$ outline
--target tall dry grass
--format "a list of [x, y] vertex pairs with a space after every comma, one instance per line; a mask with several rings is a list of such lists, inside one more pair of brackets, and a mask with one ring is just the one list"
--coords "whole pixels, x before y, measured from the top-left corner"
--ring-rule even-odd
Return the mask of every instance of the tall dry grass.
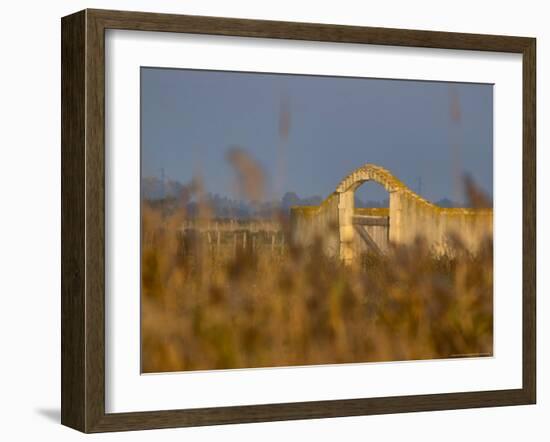
[[237, 250], [236, 254], [215, 254], [201, 241], [187, 241], [179, 230], [185, 214], [177, 211], [167, 214], [144, 203], [142, 214], [142, 371], [149, 372], [322, 364], [442, 358], [492, 354], [493, 311], [492, 307], [493, 271], [492, 242], [487, 241], [476, 255], [471, 254], [455, 239], [452, 256], [435, 256], [421, 240], [410, 246], [393, 248], [386, 256], [364, 255], [356, 266], [348, 267], [323, 255], [321, 242], [309, 250], [289, 245], [283, 253], [273, 253], [267, 248]]

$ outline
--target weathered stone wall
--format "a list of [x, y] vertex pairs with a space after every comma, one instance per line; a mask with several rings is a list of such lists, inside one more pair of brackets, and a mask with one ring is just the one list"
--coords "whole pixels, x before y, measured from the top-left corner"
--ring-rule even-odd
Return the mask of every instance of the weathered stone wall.
[[316, 242], [322, 242], [324, 252], [329, 256], [339, 256], [339, 249], [340, 245], [339, 240], [338, 211], [338, 194], [333, 193], [319, 206], [306, 206], [292, 207], [290, 212], [291, 216], [291, 241], [306, 247], [312, 246]]
[[311, 245], [315, 241], [322, 240], [324, 252], [330, 256], [338, 256], [346, 262], [351, 262], [362, 249], [361, 241], [353, 227], [353, 216], [360, 214], [366, 214], [365, 209], [354, 209], [354, 193], [361, 184], [370, 180], [380, 183], [389, 193], [389, 209], [366, 209], [372, 211], [386, 210], [389, 215], [389, 231], [375, 228], [370, 229], [374, 236], [387, 235], [391, 244], [409, 244], [418, 237], [423, 237], [436, 252], [446, 251], [451, 245], [449, 238], [453, 236], [463, 241], [467, 248], [475, 252], [484, 238], [492, 236], [493, 226], [493, 209], [441, 208], [420, 197], [385, 169], [378, 166], [367, 164], [355, 170], [340, 183], [337, 188], [320, 206], [308, 207], [295, 207], [291, 209], [292, 240], [303, 245]]
[[390, 195], [390, 241], [395, 244], [405, 244], [410, 243], [418, 237], [422, 237], [437, 251], [444, 251], [449, 245], [449, 237], [453, 236], [461, 240], [468, 249], [475, 252], [485, 238], [492, 236], [493, 226], [493, 209], [446, 208], [442, 208], [428, 202], [410, 191], [398, 190]]

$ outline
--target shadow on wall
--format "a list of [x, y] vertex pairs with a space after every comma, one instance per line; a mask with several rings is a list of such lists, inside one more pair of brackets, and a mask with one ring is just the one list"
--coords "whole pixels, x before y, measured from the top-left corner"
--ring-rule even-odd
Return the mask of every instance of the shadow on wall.
[[52, 422], [56, 423], [60, 423], [61, 421], [61, 412], [59, 408], [39, 408], [41, 409], [36, 409], [35, 412], [39, 415]]

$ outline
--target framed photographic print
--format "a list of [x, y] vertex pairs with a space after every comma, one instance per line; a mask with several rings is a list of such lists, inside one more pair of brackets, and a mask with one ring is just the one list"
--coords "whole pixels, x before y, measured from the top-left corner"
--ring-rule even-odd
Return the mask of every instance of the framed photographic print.
[[535, 162], [535, 40], [531, 38], [98, 10], [87, 10], [62, 18], [62, 423], [85, 432], [97, 432], [529, 404], [536, 399], [535, 300]]

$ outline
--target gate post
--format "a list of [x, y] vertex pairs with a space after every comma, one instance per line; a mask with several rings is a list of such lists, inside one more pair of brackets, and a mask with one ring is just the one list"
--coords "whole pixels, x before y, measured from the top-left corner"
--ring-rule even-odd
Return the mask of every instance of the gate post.
[[348, 190], [343, 192], [339, 193], [338, 208], [338, 222], [340, 246], [340, 258], [347, 266], [353, 262], [354, 254], [353, 244], [354, 236], [353, 222], [354, 204], [354, 190]]
[[402, 192], [398, 191], [390, 191], [389, 194], [389, 231], [388, 236], [390, 243], [398, 244], [403, 242], [403, 238], [402, 231], [404, 227], [404, 221], [402, 215], [403, 210], [402, 203]]

